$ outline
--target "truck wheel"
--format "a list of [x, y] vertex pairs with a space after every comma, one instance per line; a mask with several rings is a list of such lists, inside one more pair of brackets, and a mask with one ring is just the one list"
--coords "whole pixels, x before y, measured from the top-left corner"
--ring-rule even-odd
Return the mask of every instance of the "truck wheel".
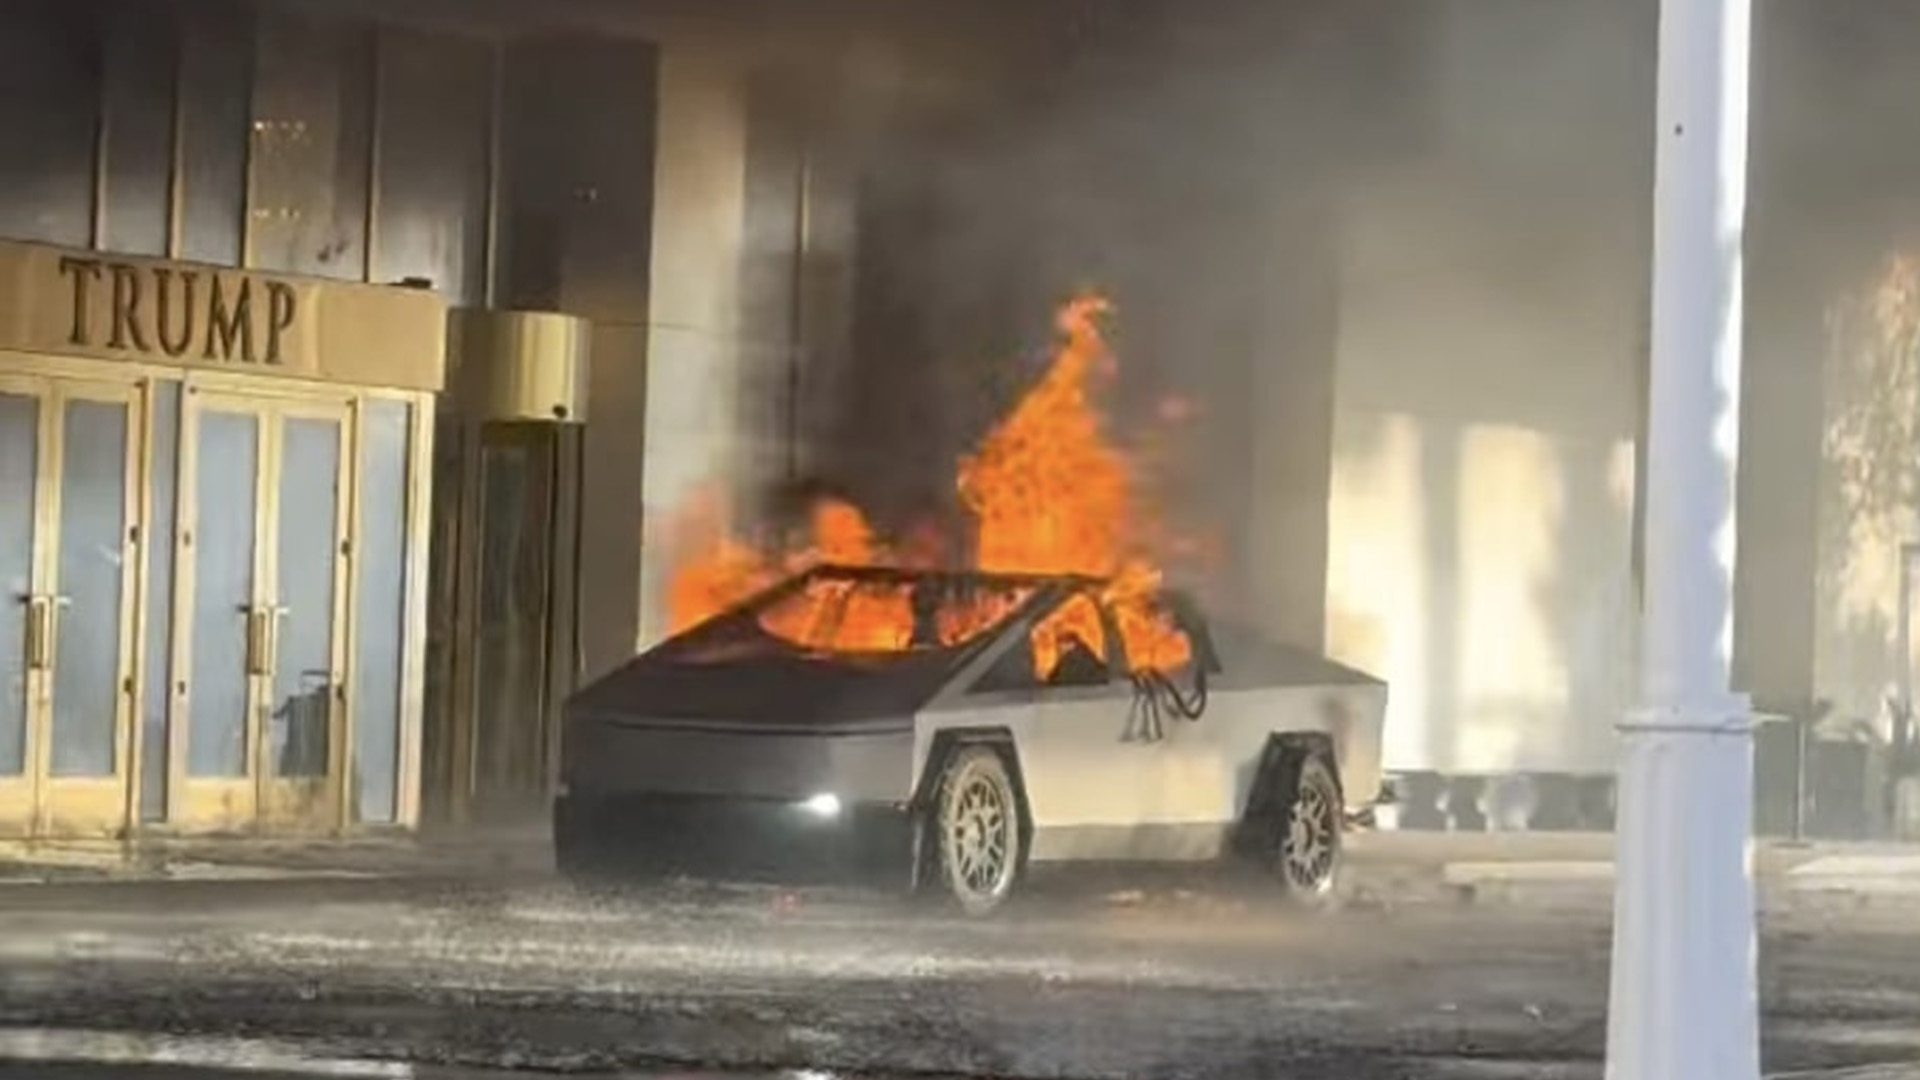
[[1334, 900], [1342, 858], [1343, 801], [1338, 780], [1326, 759], [1321, 754], [1307, 753], [1295, 758], [1282, 777], [1281, 797], [1278, 801], [1277, 850], [1269, 853], [1287, 899], [1311, 907], [1324, 907]]
[[960, 749], [950, 757], [936, 794], [933, 827], [941, 883], [967, 915], [985, 915], [1000, 906], [1012, 892], [1023, 856], [1018, 796], [1002, 757], [990, 747], [974, 746]]

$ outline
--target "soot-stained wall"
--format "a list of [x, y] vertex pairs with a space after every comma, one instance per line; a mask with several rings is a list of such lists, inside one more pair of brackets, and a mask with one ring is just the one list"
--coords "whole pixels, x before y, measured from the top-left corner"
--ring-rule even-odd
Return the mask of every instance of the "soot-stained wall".
[[644, 394], [622, 394], [645, 418], [625, 431], [623, 453], [607, 459], [644, 493], [640, 534], [615, 533], [639, 564], [639, 595], [612, 598], [637, 620], [607, 623], [606, 641], [651, 644], [669, 629], [667, 596], [675, 568], [701, 548], [684, 527], [711, 501], [728, 506], [735, 531], [752, 534], [777, 521], [789, 483], [830, 475], [828, 433], [849, 397], [854, 278], [858, 264], [857, 178], [864, 163], [892, 157], [901, 119], [965, 112], [1008, 81], [1003, 72], [1030, 39], [1024, 5], [985, 1], [960, 10], [859, 0], [797, 6], [740, 0], [725, 4], [668, 5], [686, 17], [660, 32], [659, 109]]
[[871, 162], [863, 175], [854, 370], [829, 440], [828, 470], [888, 520], [954, 513], [954, 464], [1041, 374], [1053, 342], [1053, 307], [1083, 288], [1102, 291], [1117, 307], [1110, 322], [1120, 375], [1106, 402], [1115, 435], [1150, 471], [1168, 517], [1197, 538], [1197, 554], [1169, 559], [1171, 575], [1206, 592], [1218, 610], [1309, 648], [1322, 644], [1335, 329], [1332, 177], [1360, 148], [1339, 116], [1352, 103], [1329, 89], [1360, 86], [1338, 60], [1365, 45], [1317, 5], [1089, 5], [1056, 23], [1047, 66], [1009, 91], [991, 110], [912, 127], [889, 159]]
[[[1013, 15], [963, 63], [931, 38], [910, 50], [865, 51], [849, 39], [797, 61], [804, 81], [833, 88], [810, 112], [812, 245], [800, 245], [792, 140], [761, 118], [793, 102], [725, 32], [664, 49], [644, 457], [648, 522], [669, 521], [685, 495], [716, 477], [754, 495], [788, 472], [845, 488], [889, 526], [953, 510], [954, 464], [1042, 371], [1056, 303], [1083, 285], [1112, 295], [1121, 378], [1111, 405], [1119, 435], [1138, 437], [1168, 395], [1191, 400], [1171, 512], [1219, 539], [1215, 562], [1191, 569], [1225, 609], [1380, 674], [1392, 683], [1389, 765], [1451, 772], [1610, 771], [1613, 724], [1634, 699], [1637, 605], [1635, 520], [1643, 407], [1651, 182], [1654, 5], [1497, 0], [1276, 4], [1063, 4]], [[1867, 712], [1899, 674], [1888, 572], [1914, 517], [1907, 487], [1867, 515], [1836, 438], [1855, 399], [1893, 407], [1861, 460], [1903, 456], [1904, 399], [1834, 357], [1827, 320], [1836, 298], [1871, 287], [1913, 222], [1905, 34], [1855, 5], [1767, 7], [1758, 25], [1735, 679], [1766, 710], [1805, 710], [1822, 695]], [[646, 592], [657, 599], [671, 553], [650, 530]], [[926, 92], [930, 57], [950, 61], [940, 93]]]

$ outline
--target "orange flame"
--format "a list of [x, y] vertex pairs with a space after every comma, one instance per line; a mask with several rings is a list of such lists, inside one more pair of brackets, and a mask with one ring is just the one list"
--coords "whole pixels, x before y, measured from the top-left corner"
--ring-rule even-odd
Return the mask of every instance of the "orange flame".
[[978, 527], [974, 556], [980, 570], [1105, 575], [1117, 570], [1125, 531], [1130, 522], [1131, 473], [1124, 457], [1105, 437], [1104, 419], [1089, 401], [1089, 384], [1094, 374], [1110, 370], [1111, 359], [1094, 318], [1109, 309], [1103, 299], [1082, 297], [1065, 306], [1057, 319], [1066, 340], [1046, 375], [984, 439], [978, 452], [960, 462], [958, 484], [961, 499], [976, 516]]
[[677, 566], [668, 586], [668, 604], [672, 631], [677, 633], [729, 608], [778, 581], [778, 572], [760, 552], [733, 537], [723, 503], [713, 492], [702, 492], [694, 497], [680, 516], [672, 541]]
[[[1116, 367], [1098, 321], [1112, 309], [1104, 298], [1083, 295], [1062, 307], [1055, 322], [1063, 340], [1045, 376], [958, 466], [957, 493], [976, 521], [972, 563], [979, 571], [1081, 575], [1100, 578], [1131, 668], [1170, 669], [1188, 660], [1191, 643], [1152, 601], [1161, 574], [1139, 547], [1160, 531], [1144, 506], [1132, 464], [1107, 433], [1105, 418], [1093, 402], [1094, 381], [1111, 375]], [[927, 565], [939, 557], [937, 536], [916, 535], [899, 561], [880, 545], [860, 509], [840, 500], [823, 500], [810, 510], [811, 541], [800, 551], [767, 556], [709, 526], [699, 556], [681, 561], [671, 586], [671, 616], [676, 631], [709, 617], [810, 563]], [[818, 582], [761, 618], [767, 630], [811, 648], [892, 650], [906, 647], [913, 631], [911, 604], [906, 588], [847, 591], [844, 584]], [[1043, 676], [1051, 672], [1072, 638], [1105, 659], [1106, 633], [1092, 604], [1067, 603], [1033, 634], [1036, 667]], [[946, 642], [962, 641], [1005, 615], [1011, 604], [1005, 595], [944, 607], [938, 617], [940, 638]]]

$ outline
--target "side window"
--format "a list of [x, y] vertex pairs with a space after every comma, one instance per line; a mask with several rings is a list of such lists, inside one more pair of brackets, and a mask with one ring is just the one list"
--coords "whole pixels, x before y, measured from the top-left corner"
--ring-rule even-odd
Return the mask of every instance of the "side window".
[[1125, 651], [1126, 665], [1130, 671], [1176, 672], [1191, 668], [1196, 661], [1209, 670], [1217, 670], [1203, 623], [1192, 606], [1175, 592], [1133, 594], [1115, 598], [1111, 605], [1111, 612]]
[[1119, 626], [1119, 637], [1127, 653], [1127, 670], [1135, 671], [1178, 671], [1192, 662], [1192, 641], [1176, 608], [1163, 593], [1144, 592], [1114, 599], [1114, 625]]
[[1110, 681], [1109, 650], [1105, 625], [1099, 608], [1090, 595], [1076, 594], [1035, 627], [1032, 633], [1035, 677], [1043, 684], [1055, 686], [1100, 686]]
[[1068, 686], [1105, 686], [1112, 680], [1108, 635], [1099, 607], [1091, 596], [1079, 593], [1062, 604], [1032, 629], [1025, 640], [1007, 651], [975, 685], [974, 692], [986, 692]]

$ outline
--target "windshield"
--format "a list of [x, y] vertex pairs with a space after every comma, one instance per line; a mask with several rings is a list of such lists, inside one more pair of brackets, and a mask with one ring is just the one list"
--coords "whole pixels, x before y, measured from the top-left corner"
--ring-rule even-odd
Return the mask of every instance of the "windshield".
[[953, 648], [967, 644], [1000, 625], [1034, 594], [1034, 586], [937, 577], [878, 580], [822, 573], [789, 591], [777, 593], [750, 612], [756, 627], [768, 635], [809, 652], [882, 655]]

